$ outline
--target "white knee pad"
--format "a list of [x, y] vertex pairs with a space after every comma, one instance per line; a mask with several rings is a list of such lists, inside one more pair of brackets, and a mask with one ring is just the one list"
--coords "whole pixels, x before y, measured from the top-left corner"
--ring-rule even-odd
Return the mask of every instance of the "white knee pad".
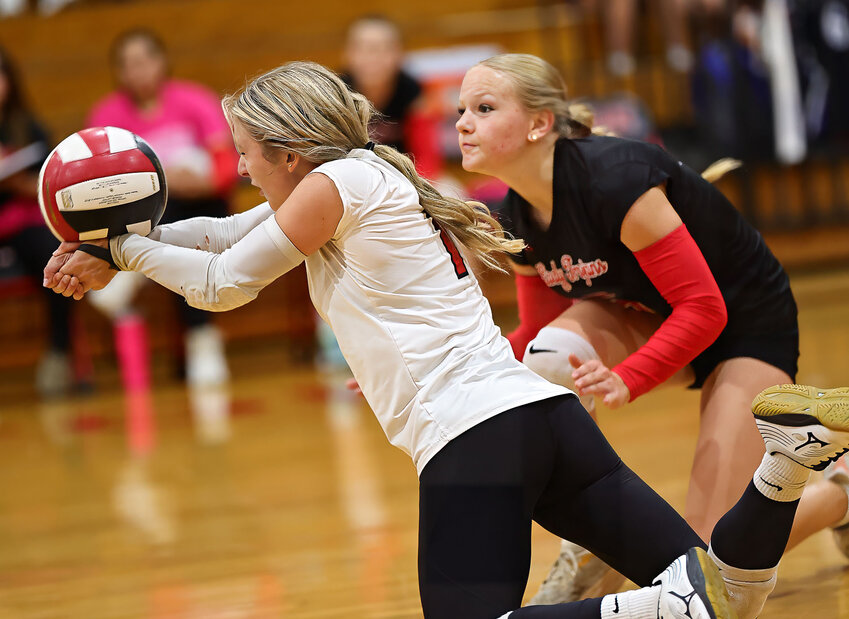
[[[555, 327], [544, 327], [538, 333], [535, 339], [531, 341], [526, 349], [523, 359], [524, 364], [536, 373], [552, 383], [558, 384], [574, 390], [574, 382], [571, 376], [574, 369], [569, 362], [569, 356], [573, 354], [584, 362], [592, 359], [599, 360], [600, 358], [591, 344], [579, 334], [566, 329]], [[594, 402], [592, 394], [579, 397], [587, 411], [594, 411]]]
[[122, 271], [117, 273], [111, 282], [101, 290], [92, 290], [86, 293], [86, 297], [97, 310], [113, 320], [132, 311], [132, 303], [137, 291], [146, 283], [146, 277], [142, 274], [130, 271]]
[[753, 570], [737, 568], [728, 565], [718, 558], [710, 546], [708, 553], [720, 571], [733, 606], [739, 619], [755, 619], [760, 613], [768, 596], [774, 588], [777, 580], [777, 567]]

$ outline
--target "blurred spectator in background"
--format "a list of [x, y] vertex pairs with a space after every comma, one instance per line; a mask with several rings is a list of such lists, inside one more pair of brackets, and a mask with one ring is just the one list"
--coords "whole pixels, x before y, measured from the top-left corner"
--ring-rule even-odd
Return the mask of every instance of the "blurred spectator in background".
[[771, 158], [773, 150], [773, 113], [769, 71], [762, 54], [760, 29], [761, 23], [760, 13], [754, 7], [744, 4], [733, 10], [723, 2], [712, 4], [706, 3], [698, 21], [702, 25], [701, 42], [693, 75], [693, 104], [701, 141], [705, 146], [704, 161], [695, 162], [697, 166], [702, 166], [714, 159], [727, 156], [755, 160]]
[[807, 145], [795, 47], [791, 31], [791, 17], [788, 0], [739, 0], [720, 4], [713, 0], [702, 0], [702, 6], [707, 14], [706, 22], [714, 27], [707, 30], [709, 36], [701, 47], [693, 80], [694, 107], [710, 157], [731, 156], [752, 160], [775, 159], [784, 164], [797, 164], [806, 157]]
[[[138, 134], [148, 142], [160, 158], [166, 175], [169, 199], [161, 224], [197, 216], [222, 217], [228, 215], [228, 197], [237, 179], [237, 158], [218, 96], [201, 85], [170, 79], [166, 49], [158, 35], [144, 29], [136, 29], [120, 35], [112, 45], [111, 60], [118, 89], [95, 106], [88, 120], [88, 126], [117, 126]], [[132, 273], [121, 273], [103, 290], [91, 296], [91, 302], [114, 320], [116, 346], [125, 386], [131, 391], [149, 386], [148, 345], [145, 324], [132, 305], [135, 292], [147, 279]], [[209, 314], [191, 307], [175, 294], [181, 322], [185, 329], [185, 372], [190, 385], [222, 384], [227, 381], [229, 374], [220, 333], [212, 323]]]
[[800, 67], [807, 134], [813, 145], [820, 148], [846, 150], [849, 146], [849, 46], [849, 0], [796, 0], [790, 3], [795, 45]]
[[375, 142], [391, 146], [404, 153], [411, 155], [420, 174], [431, 180], [437, 179], [441, 174], [443, 162], [438, 143], [437, 119], [425, 112], [422, 102], [422, 87], [416, 80], [402, 69], [403, 47], [401, 31], [396, 23], [381, 15], [368, 15], [359, 18], [349, 26], [344, 51], [344, 72], [341, 77], [350, 87], [366, 96], [380, 113], [369, 129]]
[[77, 0], [0, 0], [0, 17], [4, 17], [37, 11], [42, 14], [49, 15], [54, 13]]
[[[637, 0], [581, 0], [585, 10], [594, 11], [600, 7], [603, 18], [607, 51], [607, 68], [613, 75], [624, 76], [632, 74], [635, 69], [634, 35], [638, 21], [637, 14], [641, 3]], [[666, 40], [666, 60], [671, 69], [681, 72], [689, 72], [693, 63], [693, 57], [689, 46], [687, 28], [687, 10], [688, 0], [651, 0], [658, 7]]]
[[619, 137], [654, 143], [662, 146], [663, 144], [651, 112], [642, 100], [634, 94], [625, 92], [611, 95], [597, 99], [587, 99], [586, 103], [593, 115], [594, 126], [599, 127]]
[[[374, 116], [368, 132], [375, 142], [390, 146], [411, 156], [420, 175], [432, 181], [441, 179], [443, 167], [443, 157], [439, 146], [438, 119], [424, 109], [421, 83], [403, 70], [404, 50], [400, 27], [385, 15], [373, 14], [359, 17], [348, 27], [343, 54], [344, 69], [341, 78], [349, 87], [365, 96], [380, 114]], [[318, 363], [326, 372], [347, 367], [333, 333], [323, 320], [318, 319], [316, 325], [316, 337], [319, 349]]]
[[49, 347], [37, 367], [36, 386], [40, 394], [45, 397], [61, 395], [69, 390], [73, 383], [72, 368], [69, 355], [70, 333], [70, 300], [41, 287], [43, 264], [59, 244], [45, 225], [37, 201], [37, 178], [40, 167], [50, 150], [49, 139], [45, 131], [28, 108], [24, 98], [16, 67], [5, 51], [0, 48], [0, 246], [11, 248], [24, 271], [43, 294], [48, 310], [47, 330]]

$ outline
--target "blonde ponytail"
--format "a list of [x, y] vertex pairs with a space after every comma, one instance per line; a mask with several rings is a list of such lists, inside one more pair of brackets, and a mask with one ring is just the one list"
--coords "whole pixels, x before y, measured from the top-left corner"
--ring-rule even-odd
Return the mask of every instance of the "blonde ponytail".
[[458, 243], [475, 254], [478, 259], [491, 268], [503, 270], [497, 259], [499, 253], [517, 253], [525, 247], [524, 242], [507, 236], [499, 223], [490, 213], [486, 205], [480, 202], [463, 200], [442, 195], [433, 185], [417, 173], [413, 163], [407, 156], [388, 146], [377, 145], [374, 150], [377, 155], [392, 165], [408, 178], [416, 189], [422, 207], [441, 229], [448, 233]]
[[732, 158], [723, 158], [713, 163], [704, 170], [701, 175], [704, 179], [711, 183], [715, 183], [726, 174], [742, 166], [742, 162]]
[[[229, 123], [239, 122], [254, 140], [261, 144], [267, 159], [274, 162], [278, 153], [284, 151], [295, 152], [311, 162], [320, 163], [345, 158], [351, 150], [363, 147], [369, 140], [367, 126], [375, 110], [364, 96], [350, 90], [339, 77], [321, 65], [309, 62], [290, 62], [258, 77], [245, 86], [241, 92], [225, 97], [222, 104]], [[525, 246], [522, 241], [508, 237], [484, 204], [444, 196], [416, 172], [413, 161], [389, 146], [377, 145], [373, 151], [408, 178], [418, 193], [420, 205], [439, 227], [486, 265], [501, 270], [495, 253], [518, 253]]]

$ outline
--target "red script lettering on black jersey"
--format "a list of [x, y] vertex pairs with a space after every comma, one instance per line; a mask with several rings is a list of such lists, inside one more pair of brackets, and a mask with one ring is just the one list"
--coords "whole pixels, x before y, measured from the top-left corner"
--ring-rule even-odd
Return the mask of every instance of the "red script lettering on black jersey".
[[560, 261], [561, 267], [557, 266], [554, 260], [550, 260], [551, 267], [550, 271], [542, 262], [536, 263], [535, 268], [541, 278], [547, 286], [552, 287], [559, 285], [567, 292], [572, 291], [572, 284], [580, 280], [584, 281], [587, 286], [592, 286], [592, 280], [608, 272], [608, 263], [600, 259], [585, 263], [581, 258], [575, 263], [570, 255], [564, 254]]

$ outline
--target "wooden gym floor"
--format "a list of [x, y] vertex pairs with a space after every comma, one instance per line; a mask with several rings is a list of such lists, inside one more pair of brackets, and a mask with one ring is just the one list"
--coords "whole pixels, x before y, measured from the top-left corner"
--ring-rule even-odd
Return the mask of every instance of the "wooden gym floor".
[[[127, 399], [115, 391], [49, 404], [3, 402], [0, 418], [0, 619], [83, 618], [405, 618], [420, 617], [415, 570], [417, 502], [415, 469], [405, 455], [389, 446], [364, 401], [345, 392], [338, 381], [302, 367], [287, 367], [279, 345], [231, 349], [234, 378], [229, 391], [190, 393], [174, 382], [156, 389], [150, 397]], [[601, 425], [622, 456], [677, 508], [683, 505], [697, 421], [698, 393], [671, 389], [647, 396], [621, 412], [601, 411]], [[792, 277], [800, 309], [802, 348], [800, 381], [826, 386], [849, 384], [849, 271]], [[849, 562], [833, 546], [830, 533], [820, 533], [789, 554], [781, 565], [779, 583], [763, 614], [763, 619], [849, 619]], [[558, 541], [537, 528], [528, 594], [533, 594], [556, 554]]]

